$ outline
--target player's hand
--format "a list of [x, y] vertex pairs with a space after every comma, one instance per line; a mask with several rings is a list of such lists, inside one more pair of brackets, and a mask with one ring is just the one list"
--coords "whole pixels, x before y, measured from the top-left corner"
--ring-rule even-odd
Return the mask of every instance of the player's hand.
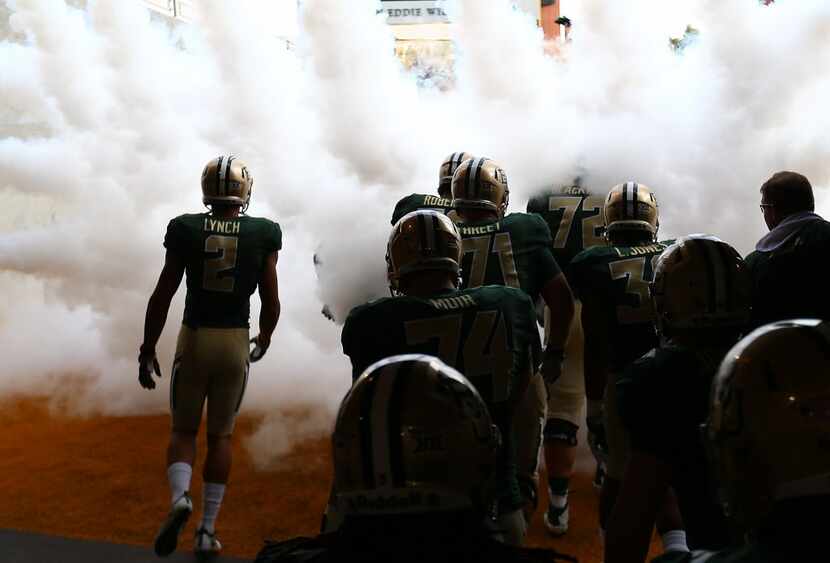
[[249, 354], [249, 361], [252, 363], [259, 361], [265, 354], [270, 344], [270, 337], [268, 338], [260, 334], [250, 340], [250, 343], [254, 345]]
[[138, 377], [140, 385], [144, 388], [150, 390], [154, 389], [156, 386], [153, 376], [155, 372], [156, 377], [162, 377], [158, 361], [154, 352], [150, 353], [144, 353], [140, 352], [138, 360], [139, 362], [139, 373]]
[[558, 380], [561, 375], [564, 356], [562, 349], [554, 348], [548, 346], [544, 352], [541, 368], [541, 373], [548, 391], [550, 392], [550, 387]]
[[606, 466], [608, 461], [609, 454], [603, 415], [601, 413], [598, 415], [586, 417], [586, 424], [588, 432], [588, 443], [593, 455], [600, 466]]

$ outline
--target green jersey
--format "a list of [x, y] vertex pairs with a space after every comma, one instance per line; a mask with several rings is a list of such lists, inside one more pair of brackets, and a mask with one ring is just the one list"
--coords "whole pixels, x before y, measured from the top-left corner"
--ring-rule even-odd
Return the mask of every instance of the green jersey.
[[602, 211], [605, 198], [591, 195], [586, 189], [576, 186], [572, 186], [539, 195], [529, 200], [526, 212], [539, 214], [547, 224], [553, 236], [553, 254], [560, 267], [567, 272], [567, 267], [575, 256], [584, 249], [605, 244], [602, 234], [603, 222]]
[[591, 302], [605, 310], [609, 328], [610, 366], [613, 371], [618, 371], [657, 345], [657, 338], [653, 326], [654, 313], [649, 293], [649, 284], [652, 280], [657, 257], [674, 241], [665, 241], [641, 246], [596, 246], [583, 251], [573, 258], [569, 270], [568, 278], [574, 292], [584, 303]]
[[432, 209], [443, 213], [448, 214], [452, 211], [452, 200], [435, 195], [421, 194], [412, 194], [403, 198], [396, 204], [392, 217], [391, 224], [395, 225], [400, 218], [409, 213], [421, 209]]
[[496, 286], [488, 286], [473, 289], [445, 291], [430, 298], [404, 296], [383, 298], [354, 308], [346, 320], [341, 337], [344, 353], [351, 358], [354, 379], [374, 362], [393, 355], [415, 353], [436, 356], [465, 375], [477, 389], [487, 404], [494, 421], [499, 427], [505, 442], [504, 455], [499, 465], [500, 505], [509, 510], [522, 505], [516, 478], [515, 446], [512, 435], [512, 421], [506, 410], [508, 401], [515, 398], [515, 386], [522, 374], [529, 373], [536, 364], [541, 347], [535, 323], [534, 307], [528, 296], [518, 289]]
[[457, 225], [463, 240], [462, 277], [462, 287], [476, 287], [484, 285], [501, 285], [523, 289], [535, 303], [543, 287], [561, 271], [553, 255], [550, 231], [544, 221], [536, 214], [514, 213], [498, 220], [476, 223], [466, 223]]
[[268, 254], [281, 250], [282, 234], [278, 224], [267, 219], [251, 217], [243, 215], [229, 219], [216, 218], [207, 213], [181, 215], [170, 221], [164, 241], [167, 250], [181, 258], [185, 262], [187, 292], [183, 323], [191, 328], [208, 327], [249, 327], [249, 298], [256, 288]]

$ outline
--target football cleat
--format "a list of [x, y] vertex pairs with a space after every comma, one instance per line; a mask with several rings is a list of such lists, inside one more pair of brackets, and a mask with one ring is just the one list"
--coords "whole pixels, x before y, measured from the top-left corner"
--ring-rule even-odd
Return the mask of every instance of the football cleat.
[[194, 552], [197, 557], [203, 558], [215, 556], [221, 551], [222, 545], [216, 537], [215, 532], [211, 533], [206, 528], [200, 528], [195, 532], [194, 545]]
[[162, 525], [155, 539], [154, 546], [154, 550], [157, 556], [164, 557], [175, 551], [177, 545], [178, 537], [193, 511], [193, 504], [188, 492], [184, 492], [177, 500], [173, 502], [171, 509], [166, 519]]
[[554, 506], [550, 504], [543, 517], [545, 527], [550, 535], [557, 537], [564, 535], [568, 531], [569, 511], [569, 505], [566, 500], [566, 504], [560, 508]]

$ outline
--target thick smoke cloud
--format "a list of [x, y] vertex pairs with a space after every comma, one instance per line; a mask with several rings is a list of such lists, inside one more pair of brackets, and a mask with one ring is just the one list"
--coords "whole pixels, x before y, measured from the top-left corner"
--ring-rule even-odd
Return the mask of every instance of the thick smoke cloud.
[[[325, 302], [341, 321], [351, 306], [386, 293], [383, 253], [393, 204], [402, 194], [435, 192], [438, 165], [445, 154], [459, 149], [496, 158], [509, 173], [514, 211], [534, 192], [583, 172], [598, 191], [634, 178], [656, 189], [664, 236], [704, 231], [717, 234], [747, 253], [764, 230], [757, 208], [758, 186], [772, 171], [787, 168], [804, 172], [816, 187], [820, 210], [828, 211], [825, 188], [830, 182], [828, 111], [822, 101], [830, 98], [830, 7], [818, 0], [781, 1], [766, 9], [751, 0], [728, 2], [583, 1], [564, 6], [574, 23], [572, 39], [555, 57], [542, 54], [540, 30], [507, 2], [463, 0], [447, 5], [455, 18], [457, 88], [448, 92], [419, 88], [393, 56], [391, 32], [376, 15], [374, 1], [305, 0], [295, 49], [287, 52], [273, 31], [274, 11], [267, 3], [202, 1], [194, 25], [173, 27], [148, 13], [139, 2], [89, 2], [84, 9], [48, 0], [6, 0], [7, 38], [0, 43], [0, 263], [0, 394], [48, 394], [80, 413], [159, 413], [166, 409], [166, 383], [153, 394], [139, 389], [134, 376], [145, 305], [163, 260], [162, 235], [171, 216], [201, 210], [198, 183], [202, 165], [216, 154], [234, 152], [247, 161], [255, 179], [251, 214], [277, 218], [285, 232], [279, 267], [283, 314], [269, 355], [254, 367], [244, 410], [263, 413], [265, 421], [249, 442], [264, 465], [304, 436], [324, 431], [350, 380], [350, 368], [339, 347], [339, 327], [318, 314]], [[169, 365], [183, 305], [183, 288], [174, 302], [159, 349], [162, 364]], [[668, 48], [668, 36], [681, 34], [687, 23], [700, 29], [699, 39], [679, 56]], [[259, 300], [252, 299], [254, 332]], [[322, 262], [316, 271], [311, 259], [315, 251]]]

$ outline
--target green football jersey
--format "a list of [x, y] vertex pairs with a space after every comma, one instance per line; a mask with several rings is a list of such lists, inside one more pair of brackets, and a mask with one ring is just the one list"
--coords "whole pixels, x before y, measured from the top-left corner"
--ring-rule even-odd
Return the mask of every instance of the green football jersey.
[[462, 287], [478, 287], [484, 285], [501, 285], [523, 289], [535, 303], [543, 287], [561, 271], [552, 253], [550, 230], [542, 219], [536, 214], [514, 213], [498, 220], [476, 223], [466, 223], [457, 225], [463, 240], [462, 277]]
[[653, 327], [654, 313], [649, 293], [649, 284], [653, 278], [657, 258], [673, 241], [664, 241], [640, 246], [596, 246], [585, 250], [574, 257], [569, 268], [568, 279], [576, 296], [584, 302], [596, 303], [606, 311], [610, 330], [610, 361], [612, 370], [619, 371], [658, 344], [656, 334]]
[[221, 219], [213, 217], [208, 213], [181, 215], [170, 221], [164, 241], [165, 247], [185, 261], [187, 292], [183, 323], [191, 328], [206, 327], [217, 327], [228, 328], [249, 326], [249, 298], [256, 288], [268, 254], [281, 250], [282, 234], [279, 225], [267, 219], [242, 215], [231, 219]]
[[421, 209], [432, 209], [447, 214], [452, 210], [452, 200], [443, 198], [437, 195], [421, 194], [412, 194], [403, 198], [396, 204], [392, 217], [391, 224], [395, 225], [400, 218], [409, 213]]
[[512, 435], [512, 421], [505, 408], [509, 399], [515, 399], [515, 386], [520, 374], [527, 373], [536, 365], [541, 346], [535, 323], [535, 311], [529, 297], [520, 290], [502, 286], [486, 286], [472, 289], [447, 291], [430, 298], [404, 296], [383, 298], [354, 308], [346, 320], [341, 337], [344, 353], [351, 358], [354, 379], [377, 360], [399, 354], [418, 353], [436, 356], [465, 375], [477, 389], [487, 404], [494, 422], [500, 428], [505, 445], [498, 472], [500, 504], [506, 510], [518, 508], [522, 503], [516, 478], [515, 444]]
[[553, 253], [560, 267], [567, 272], [567, 268], [573, 258], [584, 249], [594, 246], [607, 244], [601, 233], [604, 226], [602, 212], [604, 204], [604, 197], [592, 195], [585, 189], [577, 186], [570, 186], [536, 196], [528, 201], [527, 212], [539, 214], [547, 224], [553, 237]]

